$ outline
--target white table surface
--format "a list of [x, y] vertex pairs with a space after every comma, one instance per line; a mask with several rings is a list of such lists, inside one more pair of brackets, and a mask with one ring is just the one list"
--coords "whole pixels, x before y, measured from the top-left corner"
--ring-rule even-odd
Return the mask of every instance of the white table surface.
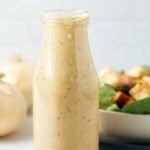
[[0, 150], [33, 150], [32, 134], [32, 117], [27, 117], [27, 119], [26, 119], [24, 124], [20, 130], [16, 133], [10, 136], [2, 138], [0, 138]]

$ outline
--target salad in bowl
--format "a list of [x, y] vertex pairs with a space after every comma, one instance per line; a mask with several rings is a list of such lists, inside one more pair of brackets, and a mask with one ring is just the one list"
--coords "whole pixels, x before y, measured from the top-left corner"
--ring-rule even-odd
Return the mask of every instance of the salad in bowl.
[[140, 66], [136, 66], [126, 71], [122, 71], [120, 72], [112, 68], [105, 68], [101, 71], [99, 75], [100, 85], [99, 84], [100, 109], [104, 110], [122, 112], [136, 114], [150, 114], [150, 67], [146, 66], [142, 67]]

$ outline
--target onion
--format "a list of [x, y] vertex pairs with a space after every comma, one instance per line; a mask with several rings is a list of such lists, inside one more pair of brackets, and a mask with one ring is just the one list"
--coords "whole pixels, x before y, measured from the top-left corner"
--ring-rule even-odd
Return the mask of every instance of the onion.
[[[5, 136], [10, 134], [16, 131], [20, 128], [24, 121], [27, 113], [27, 105], [25, 100], [21, 92], [11, 85], [7, 83], [0, 80], [0, 136]], [[0, 74], [0, 79], [2, 76], [2, 74]]]
[[13, 57], [9, 60], [0, 64], [0, 72], [4, 73], [5, 75], [5, 76], [2, 80], [13, 85], [19, 89], [23, 94], [27, 102], [28, 108], [29, 111], [32, 107], [32, 84], [33, 76], [35, 65], [30, 61], [25, 59], [20, 56], [16, 55], [18, 56]]

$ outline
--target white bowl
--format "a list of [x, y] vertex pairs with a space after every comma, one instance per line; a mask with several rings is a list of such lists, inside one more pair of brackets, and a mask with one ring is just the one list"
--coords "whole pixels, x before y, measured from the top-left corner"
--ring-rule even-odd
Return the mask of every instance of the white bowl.
[[102, 136], [109, 137], [121, 140], [130, 141], [141, 141], [150, 142], [150, 115], [138, 115], [125, 113], [119, 112], [112, 112], [101, 110], [100, 111], [100, 132]]

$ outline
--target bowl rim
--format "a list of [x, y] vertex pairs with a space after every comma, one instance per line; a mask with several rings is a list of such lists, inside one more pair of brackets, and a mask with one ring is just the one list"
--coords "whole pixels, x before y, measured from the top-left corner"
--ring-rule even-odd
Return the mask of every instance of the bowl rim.
[[105, 110], [99, 109], [99, 112], [102, 113], [113, 115], [111, 114], [115, 115], [126, 116], [135, 116], [133, 117], [137, 116], [146, 117], [150, 117], [150, 114], [134, 114], [122, 112], [109, 111]]

